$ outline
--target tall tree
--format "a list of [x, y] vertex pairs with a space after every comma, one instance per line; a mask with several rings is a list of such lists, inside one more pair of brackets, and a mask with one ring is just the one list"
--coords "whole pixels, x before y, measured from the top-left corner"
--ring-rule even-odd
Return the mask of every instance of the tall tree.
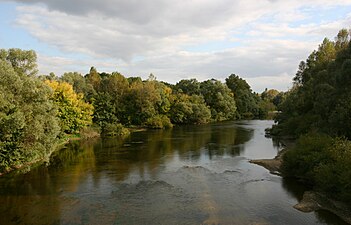
[[227, 78], [226, 79], [226, 84], [233, 94], [237, 109], [237, 112], [236, 117], [240, 119], [241, 118], [251, 118], [258, 117], [259, 113], [259, 103], [258, 105], [259, 100], [252, 91], [250, 86], [249, 85], [245, 80], [234, 74], [232, 74]]
[[191, 79], [187, 80], [182, 80], [177, 83], [174, 88], [177, 91], [181, 90], [184, 93], [188, 95], [200, 95], [200, 82], [199, 82], [195, 79]]
[[[51, 92], [50, 88], [41, 81], [35, 77], [24, 75], [24, 70], [20, 69], [18, 64], [14, 65], [8, 60], [0, 59], [0, 172], [6, 171], [15, 167], [19, 167], [24, 164], [46, 158], [49, 156], [55, 147], [57, 140], [57, 136], [60, 130], [56, 116], [56, 110], [55, 106], [49, 98]], [[22, 53], [19, 60], [13, 58], [12, 61], [28, 61], [22, 56], [26, 54]], [[31, 66], [32, 69], [37, 66]], [[29, 61], [33, 59], [29, 57]], [[5, 53], [5, 50], [0, 51]]]
[[0, 49], [0, 59], [9, 62], [16, 73], [26, 75], [36, 75], [38, 71], [36, 62], [37, 58], [35, 51], [31, 50], [23, 50], [16, 48], [12, 48], [8, 50], [2, 49]]
[[211, 111], [212, 119], [215, 121], [220, 121], [235, 119], [236, 109], [235, 99], [234, 101], [233, 95], [228, 87], [224, 84], [217, 80], [213, 79], [202, 82], [200, 87], [201, 89], [201, 93], [207, 105], [210, 107]]

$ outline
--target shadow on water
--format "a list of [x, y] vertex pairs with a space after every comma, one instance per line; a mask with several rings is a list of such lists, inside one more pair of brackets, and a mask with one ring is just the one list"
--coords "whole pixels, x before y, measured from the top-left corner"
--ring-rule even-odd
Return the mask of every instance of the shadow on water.
[[[0, 224], [164, 224], [166, 220], [168, 224], [278, 224], [285, 220], [288, 225], [298, 221], [302, 224], [324, 224], [337, 225], [342, 224], [338, 218], [324, 211], [317, 211], [314, 216], [300, 213], [290, 207], [302, 197], [304, 187], [291, 180], [275, 177], [262, 168], [248, 163], [246, 158], [269, 156], [274, 155], [281, 148], [280, 144], [264, 137], [264, 129], [271, 125], [272, 121], [240, 121], [205, 125], [176, 127], [171, 130], [152, 130], [132, 133], [129, 137], [122, 139], [116, 138], [83, 142], [75, 141], [53, 155], [48, 166], [40, 166], [25, 174], [10, 174], [0, 178]], [[299, 221], [294, 217], [303, 217]]]

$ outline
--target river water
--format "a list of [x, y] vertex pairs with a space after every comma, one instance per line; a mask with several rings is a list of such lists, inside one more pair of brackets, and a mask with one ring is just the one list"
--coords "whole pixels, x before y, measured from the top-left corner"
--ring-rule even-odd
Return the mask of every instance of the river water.
[[194, 224], [283, 225], [346, 224], [332, 214], [324, 211], [303, 213], [292, 208], [301, 198], [305, 188], [294, 181], [283, 179], [279, 176], [270, 174], [266, 169], [248, 162], [248, 159], [273, 158], [282, 148], [279, 144], [266, 137], [264, 130], [272, 125], [272, 121], [254, 121], [227, 122], [205, 125], [176, 127], [171, 130], [151, 130], [133, 133], [125, 139], [92, 140], [87, 142], [73, 142], [52, 157], [49, 165], [40, 166], [25, 174], [10, 174], [0, 178], [0, 224], [95, 224], [99, 225], [118, 224]]

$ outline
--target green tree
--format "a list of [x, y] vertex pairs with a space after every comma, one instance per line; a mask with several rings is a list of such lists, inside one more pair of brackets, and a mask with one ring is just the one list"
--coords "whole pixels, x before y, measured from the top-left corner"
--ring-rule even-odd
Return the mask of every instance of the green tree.
[[87, 81], [80, 73], [76, 72], [68, 72], [63, 74], [60, 80], [64, 82], [66, 82], [73, 86], [74, 91], [77, 93], [83, 94], [86, 100], [92, 101], [91, 100], [91, 99], [96, 93], [92, 85], [93, 84], [88, 83]]
[[236, 112], [236, 105], [234, 100], [233, 95], [228, 87], [224, 84], [217, 80], [213, 79], [212, 80], [208, 80], [201, 83], [201, 93], [207, 105], [210, 107], [212, 119], [216, 121], [230, 120], [235, 118]]
[[195, 79], [191, 79], [187, 80], [182, 80], [177, 83], [174, 88], [176, 91], [180, 91], [181, 89], [181, 92], [186, 94], [189, 95], [200, 95], [200, 82], [199, 82]]
[[100, 83], [102, 79], [100, 75], [97, 71], [95, 67], [91, 67], [89, 74], [86, 75], [87, 82], [92, 85], [95, 91], [98, 91], [100, 86]]
[[249, 85], [245, 80], [234, 74], [232, 74], [227, 78], [226, 79], [226, 84], [233, 94], [237, 109], [237, 113], [236, 117], [239, 119], [244, 118], [257, 118], [259, 115], [259, 99], [257, 99], [255, 95], [252, 91], [250, 86]]
[[211, 112], [209, 108], [206, 104], [202, 96], [194, 95], [190, 96], [182, 93], [179, 93], [172, 96], [171, 101], [172, 102], [170, 112], [170, 116], [172, 123], [179, 124], [201, 124], [210, 122], [211, 118]]
[[350, 32], [346, 29], [341, 29], [338, 33], [336, 37], [335, 38], [335, 45], [336, 51], [340, 51], [347, 48], [350, 41]]
[[124, 106], [124, 97], [128, 94], [129, 90], [129, 84], [127, 79], [121, 74], [117, 72], [112, 73], [104, 75], [104, 76], [100, 83], [99, 91], [96, 95], [94, 101], [95, 112], [94, 115], [94, 122], [98, 124], [102, 128], [102, 132], [105, 133], [106, 128], [113, 127], [123, 119], [127, 113]]
[[1, 60], [9, 62], [12, 66], [16, 73], [20, 74], [29, 75], [36, 75], [37, 73], [37, 66], [36, 62], [37, 58], [35, 51], [31, 50], [23, 50], [16, 48], [12, 48], [8, 50], [2, 49], [0, 49], [0, 58]]
[[[56, 117], [56, 109], [49, 97], [51, 93], [51, 89], [36, 77], [28, 76], [28, 70], [20, 69], [21, 66], [17, 64], [14, 67], [11, 61], [0, 59], [0, 172], [7, 171], [21, 166], [25, 164], [37, 161], [48, 157], [56, 146], [57, 138], [60, 129], [58, 125], [58, 120]], [[23, 54], [19, 52], [20, 60], [10, 59], [14, 62], [19, 61], [27, 61], [23, 56], [26, 52], [26, 50]], [[33, 60], [30, 53], [28, 61]], [[32, 64], [29, 68], [36, 68]], [[5, 53], [5, 50], [0, 51]]]
[[277, 117], [278, 125], [274, 128], [277, 133], [291, 134], [296, 137], [309, 131], [313, 130], [333, 135], [345, 135], [351, 138], [351, 134], [346, 127], [351, 123], [348, 119], [350, 115], [348, 104], [350, 94], [349, 84], [351, 84], [349, 76], [351, 69], [351, 64], [350, 41], [346, 30], [341, 30], [336, 38], [336, 43], [326, 39], [319, 45], [318, 50], [312, 52], [305, 62], [301, 62], [297, 73], [294, 79], [295, 84], [292, 91], [287, 94], [284, 102], [280, 104], [279, 109], [283, 112]]

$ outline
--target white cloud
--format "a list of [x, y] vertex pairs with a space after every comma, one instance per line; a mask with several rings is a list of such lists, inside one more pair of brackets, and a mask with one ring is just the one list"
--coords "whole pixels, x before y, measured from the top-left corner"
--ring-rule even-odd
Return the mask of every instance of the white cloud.
[[291, 78], [290, 74], [284, 74], [273, 76], [267, 76], [251, 77], [246, 79], [246, 81], [250, 84], [252, 89], [257, 92], [260, 93], [266, 89], [264, 88], [270, 89], [283, 90], [287, 90], [292, 87]]
[[[129, 0], [77, 0], [73, 3], [67, 0], [17, 0], [26, 3], [17, 8], [19, 15], [16, 22], [41, 42], [56, 47], [64, 53], [78, 53], [86, 55], [89, 60], [79, 60], [68, 57], [49, 57], [48, 53], [40, 52], [39, 59], [40, 70], [44, 73], [53, 71], [59, 74], [68, 70], [88, 71], [93, 65], [102, 70], [118, 70], [128, 76], [142, 76], [146, 78], [149, 73], [154, 73], [158, 79], [174, 83], [181, 79], [195, 77], [200, 80], [214, 78], [222, 80], [233, 72], [248, 80], [254, 90], [261, 91], [265, 87], [279, 87], [286, 90], [296, 70], [299, 61], [305, 59], [311, 51], [315, 49], [324, 36], [333, 37], [339, 29], [351, 25], [351, 16], [333, 21], [324, 21], [307, 24], [296, 23], [312, 16], [307, 10], [301, 11], [301, 8], [324, 9], [351, 5], [350, 0], [317, 0], [304, 2], [295, 0], [240, 0], [236, 1], [228, 0], [190, 0], [186, 1], [166, 0], [145, 1]], [[207, 43], [216, 41], [227, 43], [229, 47], [209, 51], [191, 52], [185, 49], [194, 45], [206, 48]]]

